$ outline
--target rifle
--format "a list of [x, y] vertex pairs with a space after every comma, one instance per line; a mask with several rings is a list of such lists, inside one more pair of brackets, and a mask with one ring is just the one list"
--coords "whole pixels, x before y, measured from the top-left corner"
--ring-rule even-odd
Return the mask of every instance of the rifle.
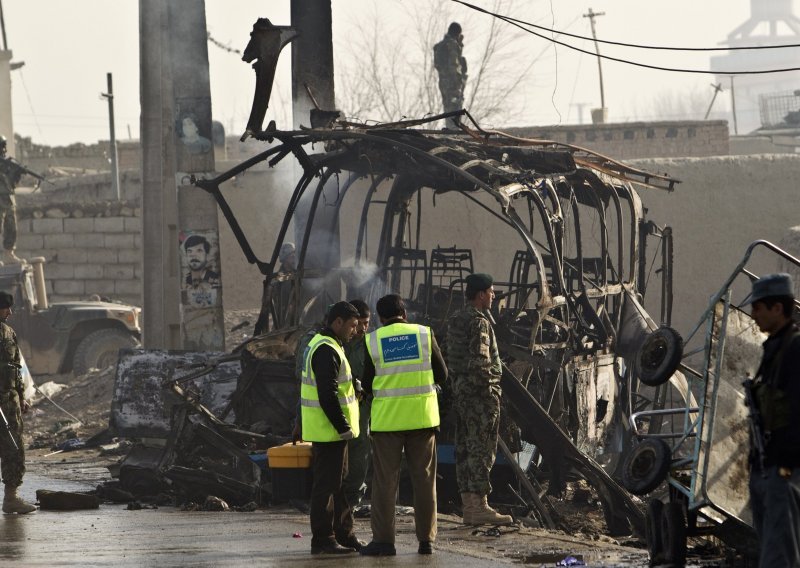
[[47, 180], [44, 176], [33, 171], [27, 168], [17, 161], [12, 158], [6, 157], [0, 161], [0, 170], [11, 178], [12, 183], [15, 185], [24, 174], [30, 175], [40, 181], [55, 186], [51, 181]]
[[759, 467], [761, 471], [762, 477], [767, 477], [765, 466], [765, 440], [763, 431], [762, 418], [754, 399], [753, 393], [754, 381], [750, 378], [746, 378], [742, 383], [744, 390], [745, 404], [748, 408], [748, 418], [750, 426], [751, 437]]
[[13, 444], [15, 449], [19, 450], [19, 446], [17, 444], [12, 433], [8, 422], [2, 408], [0, 408], [0, 418]]

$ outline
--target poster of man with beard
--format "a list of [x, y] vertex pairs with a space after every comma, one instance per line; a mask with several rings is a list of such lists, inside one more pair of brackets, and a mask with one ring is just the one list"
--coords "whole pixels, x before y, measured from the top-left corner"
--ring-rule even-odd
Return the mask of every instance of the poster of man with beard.
[[185, 297], [184, 304], [196, 307], [210, 307], [218, 305], [220, 298], [221, 281], [219, 272], [214, 270], [213, 259], [217, 258], [216, 250], [218, 245], [216, 237], [212, 232], [207, 234], [197, 233], [186, 235], [181, 244], [183, 253], [182, 290]]

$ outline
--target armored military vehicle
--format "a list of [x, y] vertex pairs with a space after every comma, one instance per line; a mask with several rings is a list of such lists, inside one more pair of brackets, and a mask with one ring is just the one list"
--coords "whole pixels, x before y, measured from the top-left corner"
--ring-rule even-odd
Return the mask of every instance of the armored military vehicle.
[[52, 304], [48, 302], [44, 276], [44, 258], [35, 258], [29, 263], [0, 266], [0, 290], [5, 290], [14, 295], [13, 314], [9, 322], [16, 331], [21, 349], [33, 374], [47, 374], [72, 372], [82, 374], [93, 368], [104, 368], [116, 362], [119, 349], [138, 346], [141, 336], [141, 309], [131, 305], [107, 301], [72, 301]]

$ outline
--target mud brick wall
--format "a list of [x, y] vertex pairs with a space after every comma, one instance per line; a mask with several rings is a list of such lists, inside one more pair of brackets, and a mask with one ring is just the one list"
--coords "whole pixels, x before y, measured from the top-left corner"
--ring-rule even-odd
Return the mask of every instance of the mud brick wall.
[[49, 299], [54, 302], [88, 298], [93, 294], [141, 306], [141, 209], [137, 201], [113, 202], [109, 201], [77, 202], [43, 205], [26, 203], [23, 195], [18, 201], [18, 234], [17, 247], [18, 255], [28, 259], [38, 256], [46, 257], [45, 273]]
[[730, 153], [729, 131], [727, 121], [681, 121], [638, 123], [626, 123], [595, 125], [566, 125], [547, 127], [530, 127], [501, 129], [517, 136], [549, 140], [584, 147], [615, 159], [627, 159], [657, 157], [700, 157], [726, 155]]

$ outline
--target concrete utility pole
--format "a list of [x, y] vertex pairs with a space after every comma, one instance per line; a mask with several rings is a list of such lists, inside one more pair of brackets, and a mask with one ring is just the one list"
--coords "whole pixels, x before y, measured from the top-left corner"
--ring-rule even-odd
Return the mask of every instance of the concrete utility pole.
[[109, 111], [109, 118], [110, 140], [109, 150], [111, 165], [112, 192], [115, 196], [118, 201], [121, 199], [120, 189], [120, 184], [118, 166], [118, 156], [116, 139], [115, 134], [114, 107], [114, 102], [112, 73], [107, 73], [107, 93], [101, 93], [101, 97], [107, 99]]
[[719, 93], [723, 91], [722, 87], [720, 82], [716, 84], [711, 84], [712, 88], [714, 89], [714, 93], [704, 117], [704, 120], [707, 120], [709, 116], [716, 98]]
[[204, 2], [195, 0], [140, 0], [140, 48], [143, 216], [144, 345], [148, 348], [188, 349], [210, 351], [224, 350], [224, 330], [217, 216], [217, 207], [213, 197], [189, 183], [190, 174], [201, 176], [214, 170], [214, 156], [211, 138], [211, 109], [205, 12]]
[[[331, 0], [291, 0], [291, 25], [298, 33], [298, 37], [292, 43], [292, 78], [293, 120], [295, 130], [301, 125], [310, 126], [310, 110], [316, 108], [309, 91], [323, 110], [335, 110]], [[337, 208], [323, 205], [334, 203], [338, 197], [336, 178], [332, 177], [327, 184], [315, 212], [305, 264], [305, 269], [320, 270], [323, 275], [340, 264], [339, 222]], [[299, 250], [310, 210], [313, 191], [309, 191], [299, 205], [295, 218], [296, 243]], [[339, 300], [341, 293], [339, 281], [335, 279], [326, 289], [331, 300]], [[316, 190], [316, 183], [312, 182], [309, 189]]]
[[738, 136], [738, 129], [736, 109], [735, 95], [734, 80], [735, 75], [730, 75], [730, 90], [731, 94], [732, 114], [733, 121], [734, 127], [734, 134]]
[[603, 78], [602, 69], [602, 60], [597, 39], [595, 22], [595, 18], [605, 15], [605, 12], [594, 12], [590, 7], [587, 14], [582, 15], [586, 18], [589, 18], [597, 56], [599, 77], [601, 104], [600, 109], [592, 109], [592, 118], [594, 123], [604, 123], [606, 119], [607, 108], [605, 103]]

